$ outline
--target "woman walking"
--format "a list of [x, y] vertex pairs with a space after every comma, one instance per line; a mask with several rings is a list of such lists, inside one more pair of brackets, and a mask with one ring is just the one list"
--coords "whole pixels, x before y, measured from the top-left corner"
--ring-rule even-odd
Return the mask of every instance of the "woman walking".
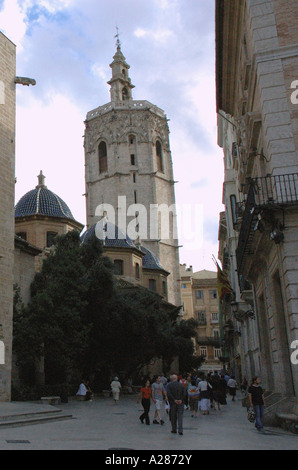
[[191, 380], [190, 384], [188, 386], [188, 395], [189, 405], [191, 413], [191, 417], [197, 417], [198, 406], [199, 396], [199, 390], [197, 385], [196, 384], [196, 380]]
[[114, 401], [116, 405], [119, 403], [120, 392], [121, 388], [121, 384], [119, 381], [118, 377], [114, 377], [114, 379], [111, 384], [111, 389]]
[[200, 394], [200, 406], [201, 410], [203, 413], [203, 415], [208, 415], [210, 411], [210, 393], [212, 389], [212, 387], [206, 379], [205, 376], [202, 376], [202, 380], [199, 382], [198, 386]]
[[254, 409], [256, 416], [256, 421], [255, 426], [259, 431], [263, 431], [263, 425], [262, 421], [264, 414], [265, 407], [264, 392], [261, 386], [260, 387], [261, 382], [261, 378], [257, 377], [252, 378], [252, 383], [248, 390], [249, 398], [251, 407]]
[[144, 386], [145, 387], [142, 387], [140, 391], [140, 395], [138, 399], [138, 403], [141, 401], [144, 411], [140, 417], [139, 418], [143, 425], [145, 419], [146, 425], [150, 425], [149, 413], [150, 409], [150, 405], [152, 394], [151, 384], [149, 380], [147, 380]]

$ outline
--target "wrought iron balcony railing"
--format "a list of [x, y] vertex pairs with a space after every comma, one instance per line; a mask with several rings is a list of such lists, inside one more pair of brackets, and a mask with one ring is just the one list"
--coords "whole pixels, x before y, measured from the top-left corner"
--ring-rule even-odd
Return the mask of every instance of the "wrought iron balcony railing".
[[245, 208], [243, 215], [239, 236], [238, 246], [236, 252], [238, 276], [242, 273], [243, 267], [246, 257], [252, 254], [252, 248], [254, 235], [258, 220], [258, 214], [265, 209], [276, 209], [291, 206], [298, 204], [298, 173], [261, 177], [253, 179], [250, 182]]

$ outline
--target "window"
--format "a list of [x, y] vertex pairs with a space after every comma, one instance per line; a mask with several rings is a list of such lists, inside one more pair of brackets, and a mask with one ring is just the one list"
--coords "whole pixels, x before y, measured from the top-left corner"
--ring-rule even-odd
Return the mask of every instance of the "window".
[[128, 91], [126, 87], [125, 86], [122, 90], [122, 100], [125, 101], [129, 99], [129, 96]]
[[219, 330], [213, 330], [213, 335], [214, 339], [219, 340], [220, 338]]
[[198, 311], [196, 314], [198, 323], [200, 324], [198, 325], [206, 325], [207, 321], [206, 320], [206, 315], [205, 311]]
[[108, 170], [107, 153], [107, 149], [106, 144], [103, 140], [99, 145], [99, 151], [98, 149], [99, 155], [99, 173], [107, 172]]
[[16, 235], [24, 240], [27, 240], [27, 233], [25, 232], [18, 232]]
[[162, 147], [160, 141], [157, 141], [156, 144], [156, 151], [157, 167], [157, 171], [162, 172], [163, 172], [163, 162], [162, 151]]
[[187, 288], [186, 284], [182, 284], [181, 287], [182, 289], [186, 289]]
[[164, 281], [162, 283], [162, 288], [163, 296], [165, 296], [166, 298], [167, 294], [167, 283], [168, 282]]
[[59, 234], [56, 232], [47, 232], [47, 242], [46, 246], [49, 247], [51, 247], [54, 243], [54, 241], [55, 237]]
[[233, 225], [235, 225], [237, 221], [237, 204], [236, 197], [235, 195], [231, 195], [230, 198], [231, 212]]
[[213, 299], [217, 299], [217, 290], [215, 289], [213, 289], [209, 291], [210, 298], [211, 300]]
[[140, 267], [139, 263], [136, 263], [135, 266], [135, 275], [136, 279], [140, 279]]
[[157, 288], [156, 281], [155, 279], [149, 279], [149, 290], [154, 291], [152, 292], [156, 292]]
[[124, 264], [123, 260], [114, 260], [114, 271], [115, 275], [123, 275], [124, 273]]
[[137, 191], [134, 191], [134, 203], [137, 204]]
[[133, 183], [136, 183], [136, 173], [133, 173]]
[[203, 291], [201, 290], [197, 290], [195, 291], [196, 299], [199, 300], [203, 300]]
[[212, 313], [211, 315], [211, 319], [212, 323], [218, 323], [219, 321], [219, 317], [218, 313]]
[[207, 347], [202, 347], [201, 345], [200, 350], [200, 355], [206, 358], [207, 358]]
[[134, 166], [135, 166], [135, 156], [136, 155], [132, 154], [130, 156], [131, 165]]
[[214, 358], [219, 359], [221, 356], [221, 349], [219, 348], [214, 348]]

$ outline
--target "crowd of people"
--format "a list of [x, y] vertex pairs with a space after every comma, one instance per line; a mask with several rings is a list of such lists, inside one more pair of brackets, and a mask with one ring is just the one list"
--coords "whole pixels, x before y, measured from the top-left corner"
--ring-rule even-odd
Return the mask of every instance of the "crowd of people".
[[[200, 374], [179, 375], [173, 374], [168, 378], [163, 375], [156, 376], [153, 380], [146, 379], [144, 384], [141, 388], [137, 401], [142, 404], [143, 411], [139, 418], [142, 424], [150, 425], [150, 418], [149, 414], [152, 402], [154, 407], [153, 424], [164, 425], [165, 414], [166, 412], [171, 423], [171, 433], [183, 435], [183, 419], [184, 411], [189, 410], [192, 418], [197, 418], [199, 413], [203, 415], [208, 415], [211, 408], [220, 410], [222, 406], [226, 405], [228, 395], [230, 396], [233, 403], [239, 388], [243, 394], [248, 394], [250, 403], [255, 419], [255, 425], [258, 430], [263, 430], [262, 418], [263, 418], [265, 405], [264, 396], [264, 392], [261, 386], [261, 380], [255, 376], [249, 388], [246, 378], [239, 386], [233, 375], [229, 375], [227, 372], [221, 373], [215, 371], [206, 375], [202, 373]], [[118, 377], [114, 377], [110, 385], [110, 392], [116, 405], [118, 404], [122, 387]], [[77, 393], [78, 396], [90, 401], [93, 394], [87, 381], [84, 380], [81, 384]], [[128, 385], [132, 390], [132, 382]]]
[[[232, 401], [235, 401], [236, 393], [238, 386], [234, 376], [230, 376], [226, 373], [220, 375], [216, 370], [214, 373], [204, 374], [194, 374], [182, 376], [178, 376], [174, 374], [168, 379], [163, 375], [155, 377], [154, 381], [147, 380], [141, 389], [138, 402], [141, 402], [144, 410], [139, 418], [141, 422], [150, 425], [149, 413], [152, 400], [154, 407], [154, 411], [153, 424], [164, 425], [162, 409], [168, 413], [172, 428], [171, 432], [176, 433], [183, 434], [183, 415], [185, 410], [189, 410], [192, 418], [197, 418], [199, 412], [207, 416], [212, 408], [220, 410], [220, 407], [227, 404], [227, 398], [228, 394], [232, 397]], [[248, 384], [244, 381], [241, 385], [241, 390], [246, 390]]]

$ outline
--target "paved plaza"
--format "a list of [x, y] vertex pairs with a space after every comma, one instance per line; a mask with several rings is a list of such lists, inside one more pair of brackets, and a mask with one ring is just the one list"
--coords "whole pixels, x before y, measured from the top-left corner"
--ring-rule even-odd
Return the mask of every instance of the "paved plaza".
[[[164, 411], [164, 426], [153, 424], [147, 426], [139, 421], [142, 408], [137, 402], [137, 396], [121, 396], [120, 403], [116, 406], [110, 398], [96, 398], [91, 402], [79, 402], [75, 400], [71, 400], [66, 404], [59, 405], [64, 414], [72, 414], [72, 419], [25, 426], [0, 428], [0, 450], [108, 450], [112, 449], [147, 450], [153, 451], [166, 450], [178, 452], [189, 450], [296, 450], [298, 446], [298, 436], [287, 433], [280, 429], [268, 428], [264, 434], [260, 434], [246, 418], [246, 409], [242, 407], [240, 399], [233, 404], [229, 399], [228, 404], [219, 411], [212, 410], [209, 416], [199, 416], [193, 419], [188, 410], [184, 415], [184, 436], [171, 434], [171, 429], [168, 417]], [[36, 407], [49, 406], [24, 403], [0, 403], [0, 415], [19, 412], [24, 413]], [[150, 416], [152, 421], [154, 410], [151, 406]]]

